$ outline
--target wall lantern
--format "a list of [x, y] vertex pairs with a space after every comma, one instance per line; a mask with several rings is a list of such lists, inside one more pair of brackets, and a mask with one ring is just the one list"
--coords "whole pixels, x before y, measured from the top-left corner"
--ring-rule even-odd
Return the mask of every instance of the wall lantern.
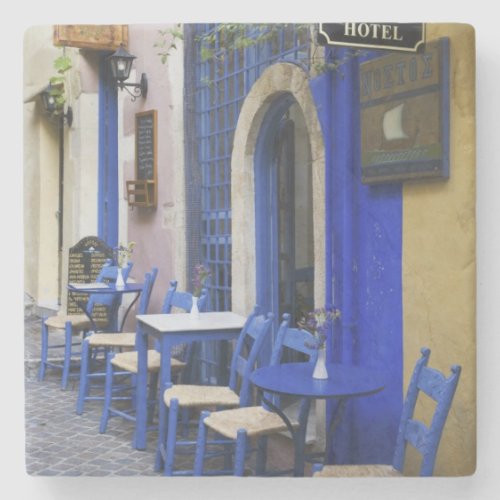
[[[60, 113], [56, 113], [60, 107], [57, 103], [56, 99], [57, 91], [53, 85], [49, 84], [40, 94], [44, 111], [50, 116]], [[66, 113], [61, 113], [60, 116], [63, 121], [65, 120], [69, 127], [71, 127], [73, 119], [73, 115], [72, 108], [68, 106]]]
[[[125, 89], [132, 97], [132, 101], [136, 101], [136, 97], [146, 97], [148, 88], [146, 74], [142, 73], [141, 79], [139, 83], [124, 83], [129, 77], [133, 61], [136, 57], [127, 52], [122, 43], [119, 48], [111, 55], [108, 58], [110, 69], [113, 79], [117, 81], [117, 85], [121, 90]], [[131, 87], [133, 91], [131, 91], [126, 87]]]

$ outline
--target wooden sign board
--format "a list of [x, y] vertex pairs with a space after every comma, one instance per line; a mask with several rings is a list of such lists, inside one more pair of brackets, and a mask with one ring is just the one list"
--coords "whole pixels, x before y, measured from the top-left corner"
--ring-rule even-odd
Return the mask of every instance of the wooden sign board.
[[[69, 249], [68, 278], [68, 283], [90, 283], [95, 281], [98, 275], [107, 259], [113, 259], [113, 249], [107, 245], [104, 241], [94, 236], [89, 236], [82, 239], [75, 245]], [[103, 306], [97, 305], [93, 314], [93, 318], [105, 320], [107, 317], [107, 309]], [[82, 314], [82, 310], [78, 306], [73, 300], [68, 300], [67, 309], [67, 314]], [[86, 303], [88, 299], [88, 294], [73, 293], [72, 295], [75, 300], [81, 303]]]
[[156, 207], [157, 199], [157, 110], [151, 110], [135, 114], [135, 134], [136, 156], [135, 171], [136, 179], [133, 181], [127, 181], [127, 193], [129, 205], [143, 207]]
[[54, 25], [53, 42], [55, 46], [66, 46], [99, 50], [116, 50], [122, 43], [126, 47], [128, 44], [128, 25]]
[[363, 183], [391, 182], [427, 178], [447, 178], [449, 174], [449, 80], [448, 39], [442, 39], [433, 43], [426, 44], [424, 52], [417, 54], [396, 53], [370, 60], [360, 64], [360, 98], [361, 120], [362, 177]]

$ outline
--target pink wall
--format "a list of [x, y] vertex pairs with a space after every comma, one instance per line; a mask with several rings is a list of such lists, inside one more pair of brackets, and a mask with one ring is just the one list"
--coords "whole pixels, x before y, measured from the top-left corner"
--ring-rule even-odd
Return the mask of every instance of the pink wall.
[[[148, 80], [148, 93], [146, 99], [138, 98], [134, 103], [129, 98], [124, 99], [123, 122], [124, 135], [129, 139], [135, 135], [135, 113], [155, 109], [157, 110], [158, 126], [158, 201], [156, 210], [150, 211], [146, 209], [129, 208], [128, 241], [135, 241], [133, 277], [142, 281], [144, 274], [154, 266], [160, 268], [148, 311], [154, 313], [159, 311], [170, 280], [180, 278], [175, 275], [174, 228], [168, 225], [162, 226], [164, 207], [175, 203], [175, 175], [183, 175], [182, 166], [176, 165], [173, 157], [174, 143], [172, 119], [173, 109], [172, 84], [182, 85], [182, 74], [175, 82], [168, 81], [167, 68], [161, 61], [154, 44], [159, 39], [158, 30], [165, 29], [168, 25], [129, 25], [129, 52], [138, 57], [135, 61], [136, 78], [138, 82], [142, 73], [146, 73]], [[132, 158], [125, 163], [125, 181], [134, 179], [134, 161]], [[135, 146], [132, 150], [131, 156], [135, 154]], [[177, 143], [177, 148], [183, 147]]]

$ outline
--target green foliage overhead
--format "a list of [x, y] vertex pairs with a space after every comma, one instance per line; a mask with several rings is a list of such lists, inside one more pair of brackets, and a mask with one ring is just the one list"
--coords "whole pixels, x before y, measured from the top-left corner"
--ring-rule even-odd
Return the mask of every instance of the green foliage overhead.
[[[306, 55], [307, 61], [303, 61], [317, 74], [333, 71], [338, 71], [343, 64], [354, 57], [358, 57], [362, 52], [354, 49], [348, 52], [341, 58], [334, 56], [327, 60], [324, 55], [319, 49], [315, 35], [315, 24], [284, 24], [268, 23], [264, 24], [238, 23], [221, 23], [214, 25], [213, 29], [194, 38], [199, 47], [201, 61], [223, 62], [226, 56], [233, 51], [238, 51], [267, 42], [274, 43], [284, 28], [291, 27], [300, 39], [304, 42], [308, 42], [312, 51]], [[158, 54], [161, 58], [161, 62], [165, 63], [172, 50], [177, 48], [176, 42], [183, 39], [182, 26], [178, 23], [174, 28], [159, 30], [160, 40], [153, 45], [161, 49]], [[210, 81], [205, 78], [204, 84], [211, 85]]]
[[177, 49], [176, 41], [183, 40], [182, 24], [176, 24], [174, 28], [171, 28], [163, 30], [159, 30], [160, 37], [158, 41], [154, 43], [154, 47], [160, 49], [157, 55], [159, 55], [161, 60], [162, 64], [165, 64], [172, 50]]
[[56, 71], [57, 75], [51, 77], [49, 81], [51, 87], [50, 94], [55, 97], [56, 108], [55, 115], [64, 112], [64, 105], [66, 101], [65, 84], [65, 73], [72, 68], [72, 62], [70, 57], [64, 53], [56, 58], [53, 64]]

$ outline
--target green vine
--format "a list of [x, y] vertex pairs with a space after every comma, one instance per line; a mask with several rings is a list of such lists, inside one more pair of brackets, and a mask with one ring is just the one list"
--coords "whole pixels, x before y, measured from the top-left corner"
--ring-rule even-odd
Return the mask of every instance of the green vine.
[[64, 112], [64, 104], [66, 103], [65, 80], [65, 75], [68, 70], [72, 68], [72, 62], [70, 57], [64, 53], [54, 60], [54, 68], [58, 74], [51, 77], [49, 81], [50, 85], [50, 94], [54, 97], [56, 108], [54, 114], [59, 114]]
[[182, 25], [179, 23], [173, 28], [163, 30], [159, 30], [160, 39], [154, 43], [154, 47], [161, 49], [157, 54], [160, 58], [162, 64], [165, 64], [172, 50], [177, 50], [177, 41], [182, 41], [183, 39]]
[[[288, 27], [292, 27], [299, 38], [302, 38], [303, 42], [308, 42], [312, 51], [303, 57], [316, 75], [331, 71], [339, 71], [340, 67], [351, 59], [363, 55], [362, 51], [353, 49], [341, 58], [335, 57], [331, 60], [327, 60], [316, 41], [315, 30], [312, 24], [273, 24], [219, 23], [212, 30], [195, 38], [200, 48], [201, 62], [213, 61], [217, 63], [223, 63], [225, 58], [234, 51], [240, 51], [247, 48], [268, 42], [272, 44], [277, 43], [278, 37], [282, 30]], [[165, 63], [172, 50], [177, 49], [177, 40], [183, 40], [182, 25], [178, 23], [174, 29], [159, 30], [160, 40], [153, 45], [162, 49], [158, 54], [161, 58], [161, 62]], [[211, 87], [213, 82], [206, 76], [201, 83]]]

